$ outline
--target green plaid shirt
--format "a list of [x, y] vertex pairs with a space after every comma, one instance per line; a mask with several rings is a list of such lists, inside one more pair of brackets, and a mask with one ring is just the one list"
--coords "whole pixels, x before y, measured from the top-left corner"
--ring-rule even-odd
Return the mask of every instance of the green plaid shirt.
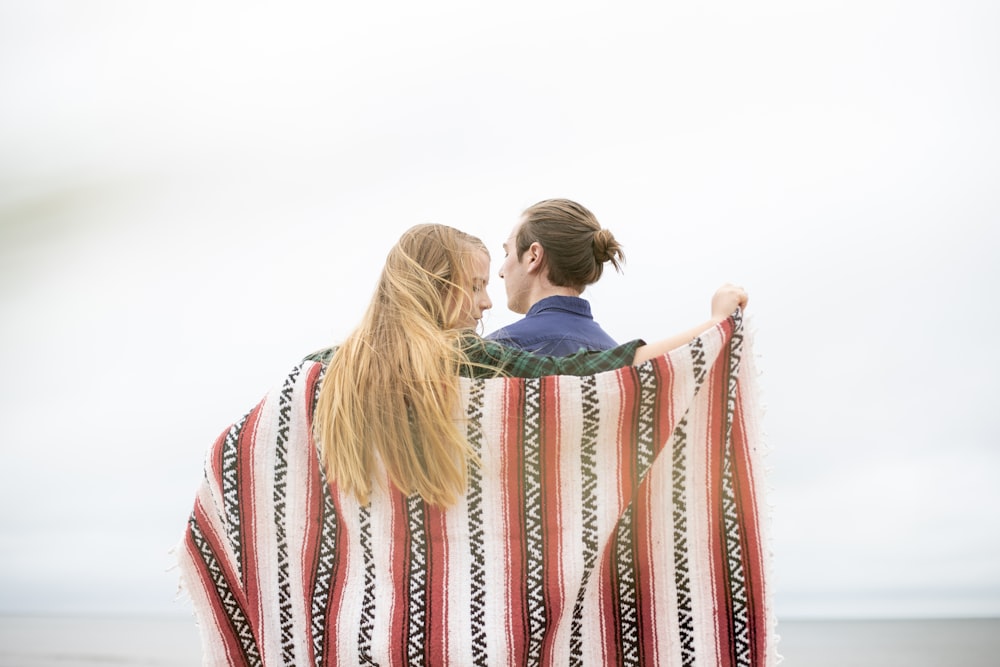
[[[562, 357], [536, 355], [516, 348], [506, 346], [471, 333], [463, 337], [462, 344], [468, 360], [459, 372], [462, 376], [474, 378], [485, 378], [501, 376], [533, 378], [549, 375], [563, 375], [584, 376], [621, 368], [633, 362], [637, 348], [645, 344], [643, 340], [637, 339], [611, 349], [602, 351], [582, 351]], [[313, 353], [305, 357], [304, 361], [329, 362], [337, 347], [330, 347]]]
[[485, 378], [499, 376], [534, 378], [549, 375], [563, 375], [584, 376], [617, 369], [631, 364], [638, 348], [646, 343], [638, 339], [608, 350], [600, 351], [589, 351], [583, 350], [567, 356], [541, 356], [470, 334], [463, 338], [463, 347], [470, 362], [461, 369], [461, 375], [474, 378]]

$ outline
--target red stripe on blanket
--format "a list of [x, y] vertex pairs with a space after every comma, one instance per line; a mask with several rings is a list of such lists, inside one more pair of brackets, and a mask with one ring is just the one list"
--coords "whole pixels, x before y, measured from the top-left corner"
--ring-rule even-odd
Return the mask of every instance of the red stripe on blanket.
[[[218, 640], [223, 644], [230, 665], [250, 665], [230, 612], [220, 595], [219, 585], [214, 578], [194, 541], [192, 531], [186, 534], [186, 547], [199, 577], [203, 591], [209, 598], [211, 611], [215, 625], [219, 630]], [[245, 616], [247, 612], [247, 599], [240, 586], [239, 578], [223, 556], [224, 551], [220, 538], [213, 529], [205, 510], [200, 501], [196, 500], [192, 516], [209, 548], [215, 555], [220, 570], [218, 576], [228, 590], [228, 603], [230, 607], [238, 606]], [[260, 638], [255, 631], [254, 642], [260, 647]]]
[[[412, 538], [410, 532], [405, 497], [387, 480], [392, 529], [389, 534], [395, 536], [390, 547], [389, 569], [398, 565], [398, 570], [390, 569], [390, 600], [375, 599], [376, 606], [389, 603], [389, 631], [393, 636], [398, 636], [399, 640], [390, 643], [388, 647], [389, 653], [388, 664], [393, 665], [407, 664], [406, 656], [409, 639], [414, 630], [409, 623], [409, 611], [410, 597], [408, 587], [413, 565], [410, 556]], [[376, 636], [373, 640], [373, 645], [378, 646], [381, 638]], [[375, 531], [373, 522], [373, 539]], [[373, 541], [373, 549], [377, 546]]]
[[[348, 583], [348, 576], [351, 565], [349, 536], [347, 532], [344, 517], [343, 499], [334, 484], [330, 484], [329, 489], [333, 499], [338, 527], [336, 534], [336, 541], [333, 547], [335, 560], [331, 580], [331, 599], [328, 606], [328, 615], [326, 621], [326, 629], [324, 653], [327, 657], [325, 664], [337, 664], [338, 621], [341, 617], [341, 611]], [[355, 619], [341, 619], [353, 629], [357, 627], [351, 622]]]
[[636, 529], [634, 552], [637, 572], [642, 573], [635, 582], [637, 605], [636, 613], [637, 617], [636, 623], [639, 630], [639, 664], [657, 664], [654, 658], [656, 654], [655, 635], [655, 616], [653, 612], [653, 604], [655, 600], [655, 593], [652, 588], [653, 578], [652, 574], [653, 546], [650, 540], [651, 534], [651, 506], [649, 476], [648, 474], [640, 490], [635, 507], [635, 523]]
[[709, 541], [712, 560], [712, 575], [714, 602], [716, 613], [715, 627], [719, 667], [729, 667], [737, 664], [732, 624], [733, 619], [731, 577], [727, 544], [723, 484], [726, 448], [726, 411], [728, 403], [729, 349], [727, 344], [720, 353], [720, 357], [712, 367], [703, 390], [709, 392], [711, 397], [706, 442], [708, 448], [709, 502], [710, 522]]
[[[320, 563], [320, 538], [322, 534], [323, 508], [323, 498], [320, 492], [321, 486], [318, 461], [310, 460], [310, 466], [306, 472], [307, 478], [307, 490], [305, 500], [304, 535], [301, 555], [303, 563], [303, 572], [307, 582], [302, 590], [303, 598], [302, 602], [306, 617], [306, 628], [312, 628], [314, 620], [314, 594], [318, 582]], [[309, 642], [309, 664], [315, 664], [315, 647]], [[319, 650], [325, 654], [325, 647], [321, 646]]]
[[449, 558], [447, 529], [444, 512], [438, 507], [426, 506], [426, 527], [428, 546], [427, 599], [427, 629], [428, 641], [425, 656], [426, 664], [443, 665], [449, 663], [447, 630], [448, 626], [448, 593]]
[[524, 466], [523, 411], [525, 400], [525, 384], [522, 380], [506, 382], [503, 394], [503, 414], [501, 438], [502, 486], [502, 496], [504, 511], [504, 534], [507, 540], [503, 549], [505, 557], [506, 620], [507, 648], [510, 662], [514, 664], [526, 664], [528, 628], [526, 597], [527, 593], [525, 571], [527, 566], [526, 539], [524, 534], [525, 524], [523, 513], [524, 482], [522, 472]]
[[[259, 556], [256, 550], [258, 525], [259, 518], [255, 500], [256, 481], [254, 467], [257, 443], [257, 430], [264, 405], [263, 401], [250, 412], [240, 433], [237, 445], [238, 454], [237, 487], [240, 508], [242, 513], [240, 528], [242, 534], [239, 541], [241, 550], [240, 559], [243, 575], [243, 587], [249, 600], [257, 601], [247, 610], [253, 628], [263, 628], [261, 621], [264, 611], [261, 605], [259, 570]], [[260, 443], [265, 448], [268, 443]]]
[[[302, 588], [306, 627], [312, 629], [314, 621], [314, 593], [317, 587], [320, 564], [320, 542], [323, 526], [323, 499], [319, 460], [312, 432], [312, 407], [321, 367], [316, 363], [307, 372], [305, 380], [304, 394], [307, 398], [303, 403], [305, 409], [304, 418], [307, 429], [308, 468], [303, 471], [306, 477], [304, 532], [301, 556], [306, 585]], [[316, 664], [316, 648], [310, 640], [308, 647], [308, 664]], [[319, 648], [321, 654], [326, 655], [328, 639]], [[329, 604], [328, 598], [326, 609], [328, 614]]]
[[676, 382], [677, 369], [675, 368], [671, 357], [663, 356], [655, 359], [652, 364], [653, 373], [657, 376], [659, 384], [658, 401], [661, 407], [656, 413], [654, 433], [654, 439], [657, 455], [664, 448], [670, 446], [679, 416], [675, 412], [675, 406], [673, 401], [674, 393], [677, 389]]
[[[658, 592], [654, 587], [658, 573], [654, 571], [655, 549], [666, 549], [666, 545], [657, 545], [652, 542], [654, 537], [653, 518], [669, 509], [662, 507], [653, 508], [653, 483], [657, 475], [662, 475], [670, 469], [661, 465], [658, 469], [647, 471], [636, 497], [635, 517], [636, 541], [634, 546], [637, 572], [642, 573], [635, 583], [637, 590], [637, 624], [639, 631], [639, 654], [640, 664], [659, 664], [655, 604]], [[666, 435], [673, 431], [667, 426], [671, 415], [664, 410], [662, 415], [657, 410], [652, 413], [652, 450], [657, 454], [664, 448]], [[671, 397], [672, 377], [662, 364], [652, 364], [650, 370], [657, 380], [656, 401], [658, 405], [664, 396]], [[665, 590], [660, 595], [667, 595]]]
[[[638, 484], [638, 473], [636, 463], [636, 454], [638, 442], [636, 428], [639, 413], [638, 376], [635, 367], [622, 368], [616, 373], [620, 397], [620, 408], [617, 416], [618, 470], [616, 503], [619, 518], [622, 511], [630, 501]], [[602, 643], [608, 664], [622, 664], [622, 620], [621, 616], [620, 577], [617, 565], [616, 542], [616, 531], [612, 530], [604, 547], [604, 555], [599, 571], [601, 589], [600, 593], [601, 617], [604, 638]]]
[[617, 500], [619, 508], [624, 508], [631, 498], [638, 484], [638, 473], [636, 465], [637, 437], [636, 430], [639, 412], [638, 395], [639, 390], [637, 372], [633, 367], [621, 369], [617, 373], [621, 395], [621, 404], [618, 419], [618, 451], [619, 461], [618, 496]]
[[[556, 627], [565, 606], [565, 593], [563, 589], [561, 563], [563, 557], [562, 530], [562, 510], [560, 462], [563, 456], [561, 438], [561, 407], [559, 399], [559, 377], [555, 376], [540, 379], [540, 439], [542, 540], [544, 547], [542, 554], [543, 568], [543, 595], [547, 627]], [[554, 633], [546, 631], [542, 648], [543, 664], [552, 664]]]
[[[765, 591], [765, 555], [762, 543], [755, 472], [752, 466], [753, 456], [745, 427], [744, 414], [741, 409], [734, 420], [732, 440], [734, 451], [734, 459], [739, 471], [736, 477], [738, 498], [742, 511], [742, 524], [744, 569], [747, 586], [747, 602], [750, 613], [749, 641], [754, 650], [750, 664], [765, 664], [768, 645]], [[737, 406], [742, 405], [742, 400], [737, 400]], [[743, 390], [738, 387], [737, 395]]]

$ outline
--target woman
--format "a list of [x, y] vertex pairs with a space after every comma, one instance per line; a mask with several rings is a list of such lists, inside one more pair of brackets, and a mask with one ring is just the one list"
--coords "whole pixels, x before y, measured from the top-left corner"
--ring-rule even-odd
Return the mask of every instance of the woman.
[[712, 301], [712, 319], [690, 330], [649, 346], [637, 340], [604, 352], [578, 353], [564, 358], [536, 356], [480, 338], [472, 332], [492, 303], [486, 289], [489, 281], [490, 255], [480, 239], [445, 225], [423, 224], [406, 231], [389, 254], [373, 298], [359, 326], [333, 354], [322, 385], [315, 416], [316, 433], [327, 475], [364, 503], [369, 497], [377, 460], [382, 462], [392, 483], [406, 494], [416, 493], [432, 504], [448, 506], [462, 493], [466, 484], [468, 462], [475, 458], [453, 418], [459, 395], [459, 376], [485, 377], [499, 375], [534, 378], [546, 375], [586, 375], [640, 363], [682, 345], [747, 304], [745, 291], [729, 284], [718, 291]]
[[[648, 664], [665, 664], [669, 654], [685, 652], [684, 664], [730, 665], [727, 657], [773, 654], [757, 517], [761, 502], [748, 463], [755, 455], [752, 422], [740, 411], [753, 392], [740, 383], [737, 308], [747, 304], [743, 290], [727, 285], [714, 296], [710, 321], [650, 346], [638, 340], [612, 350], [544, 358], [484, 340], [473, 331], [489, 303], [489, 255], [480, 240], [449, 227], [422, 224], [407, 231], [391, 251], [362, 323], [339, 347], [309, 356], [281, 385], [219, 437], [210, 451], [178, 559], [182, 583], [195, 604], [206, 665], [458, 665], [617, 664], [616, 655], [644, 656]], [[721, 460], [716, 452], [684, 451], [721, 445], [736, 454], [722, 478], [704, 464]], [[733, 487], [740, 492], [726, 504], [698, 500], [703, 492], [696, 480], [713, 480], [712, 498]], [[720, 525], [726, 520], [725, 544], [707, 543], [706, 525]], [[690, 341], [691, 350], [659, 356]]]

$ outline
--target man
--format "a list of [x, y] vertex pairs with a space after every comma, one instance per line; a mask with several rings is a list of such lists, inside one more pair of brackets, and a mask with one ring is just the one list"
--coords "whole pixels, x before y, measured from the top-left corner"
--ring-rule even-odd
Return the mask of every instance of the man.
[[527, 208], [503, 247], [506, 255], [498, 275], [504, 280], [509, 310], [526, 315], [522, 319], [487, 336], [491, 340], [539, 354], [558, 356], [571, 354], [580, 350], [606, 350], [618, 345], [593, 318], [589, 302], [580, 297], [585, 287], [600, 280], [605, 262], [610, 262], [619, 272], [625, 259], [622, 249], [609, 230], [603, 229], [593, 214], [580, 204], [566, 199], [548, 199]]

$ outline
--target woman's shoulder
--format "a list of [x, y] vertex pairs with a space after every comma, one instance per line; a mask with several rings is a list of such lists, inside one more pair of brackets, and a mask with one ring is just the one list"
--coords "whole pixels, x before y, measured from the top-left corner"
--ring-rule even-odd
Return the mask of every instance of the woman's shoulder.
[[328, 364], [336, 351], [338, 346], [330, 346], [332, 347], [323, 348], [315, 351], [305, 356], [302, 360], [302, 362], [306, 362], [310, 361], [324, 364]]

